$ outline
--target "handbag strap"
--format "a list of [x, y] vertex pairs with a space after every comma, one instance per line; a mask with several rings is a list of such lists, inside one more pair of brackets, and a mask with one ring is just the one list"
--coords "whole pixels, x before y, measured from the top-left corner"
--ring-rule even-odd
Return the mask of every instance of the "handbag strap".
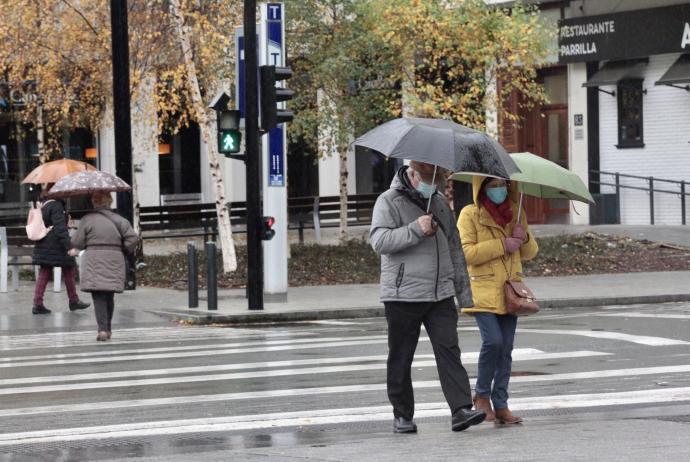
[[104, 210], [96, 210], [96, 212], [105, 217], [114, 224], [114, 225], [117, 230], [120, 237], [121, 242], [120, 247], [124, 254], [125, 253], [124, 244], [124, 237], [120, 228], [116, 222], [107, 214], [106, 214]]

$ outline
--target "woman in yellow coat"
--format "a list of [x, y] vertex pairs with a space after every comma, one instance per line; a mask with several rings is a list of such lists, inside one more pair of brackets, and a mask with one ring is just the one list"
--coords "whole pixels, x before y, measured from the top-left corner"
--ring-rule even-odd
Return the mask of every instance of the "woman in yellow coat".
[[506, 312], [504, 293], [504, 285], [507, 280], [521, 280], [522, 261], [534, 258], [538, 251], [538, 245], [529, 231], [524, 211], [519, 225], [517, 222], [518, 209], [516, 187], [501, 179], [481, 177], [473, 177], [473, 203], [462, 209], [458, 222], [458, 227], [471, 281], [474, 307], [463, 309], [463, 312], [474, 316], [480, 331], [482, 343], [478, 364], [478, 374], [474, 396], [475, 407], [486, 412], [488, 421], [494, 420], [502, 424], [516, 424], [522, 422], [521, 418], [512, 414], [508, 406], [508, 388], [511, 371], [513, 342], [518, 318]]

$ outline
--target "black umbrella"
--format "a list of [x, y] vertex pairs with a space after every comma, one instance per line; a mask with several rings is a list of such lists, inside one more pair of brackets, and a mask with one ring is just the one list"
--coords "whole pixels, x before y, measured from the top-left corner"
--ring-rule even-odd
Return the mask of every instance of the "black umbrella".
[[354, 141], [355, 145], [366, 147], [389, 157], [419, 161], [445, 168], [454, 172], [479, 173], [498, 177], [509, 178], [510, 174], [520, 172], [519, 168], [501, 145], [486, 134], [444, 119], [406, 118], [398, 118], [385, 123], [373, 129]]

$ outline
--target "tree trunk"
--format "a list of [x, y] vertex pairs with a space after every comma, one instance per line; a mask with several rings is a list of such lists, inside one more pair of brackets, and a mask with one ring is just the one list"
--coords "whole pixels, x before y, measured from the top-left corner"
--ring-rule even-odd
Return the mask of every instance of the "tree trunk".
[[348, 160], [348, 146], [338, 142], [339, 147], [338, 151], [339, 157], [339, 185], [340, 207], [340, 215], [339, 236], [340, 242], [348, 240], [348, 177], [349, 175], [347, 162]]
[[42, 164], [46, 163], [48, 161], [48, 157], [45, 151], [45, 129], [43, 113], [43, 107], [40, 101], [38, 101], [37, 106], [37, 122], [36, 126], [37, 130], [37, 148], [39, 159], [39, 163]]
[[413, 53], [409, 53], [411, 54], [405, 58], [403, 63], [403, 67], [401, 87], [401, 117], [414, 117], [414, 109], [413, 100], [415, 96], [415, 62]]
[[232, 233], [229, 212], [226, 206], [224, 183], [216, 143], [212, 134], [211, 121], [201, 97], [192, 50], [189, 30], [185, 25], [184, 17], [180, 8], [179, 0], [170, 0], [171, 12], [175, 21], [175, 30], [183, 55], [184, 64], [186, 69], [186, 75], [193, 104], [193, 111], [201, 130], [202, 136], [205, 142], [211, 174], [214, 186], [215, 201], [218, 223], [218, 229], [222, 252], [224, 272], [231, 272], [237, 269], [235, 249]]

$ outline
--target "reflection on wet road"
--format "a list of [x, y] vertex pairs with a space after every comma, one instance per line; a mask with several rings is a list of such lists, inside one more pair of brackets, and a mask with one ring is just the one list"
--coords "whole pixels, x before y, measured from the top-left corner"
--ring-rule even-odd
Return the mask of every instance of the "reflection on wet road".
[[[241, 327], [188, 327], [167, 325], [118, 329], [110, 343], [95, 344], [92, 331], [0, 336], [0, 462], [20, 460], [72, 461], [105, 460], [393, 460], [412, 453], [416, 460], [449, 460], [461, 442], [466, 460], [499, 456], [500, 441], [527, 449], [534, 461], [547, 454], [553, 461], [565, 437], [585, 446], [584, 452], [645, 455], [645, 447], [630, 435], [653, 436], [676, 461], [690, 458], [681, 436], [690, 432], [690, 308], [686, 303], [593, 309], [548, 311], [537, 317], [520, 320], [511, 383], [511, 408], [526, 417], [526, 424], [516, 430], [500, 431], [487, 423], [460, 435], [449, 432], [449, 412], [439, 385], [431, 346], [423, 332], [413, 367], [419, 434], [405, 439], [391, 433], [392, 417], [385, 390], [386, 334], [383, 319], [373, 319]], [[464, 362], [472, 378], [475, 374], [479, 347], [479, 335], [471, 318], [460, 318], [459, 331]], [[597, 429], [608, 428], [608, 443], [598, 448], [600, 434], [589, 434], [594, 419]]]

